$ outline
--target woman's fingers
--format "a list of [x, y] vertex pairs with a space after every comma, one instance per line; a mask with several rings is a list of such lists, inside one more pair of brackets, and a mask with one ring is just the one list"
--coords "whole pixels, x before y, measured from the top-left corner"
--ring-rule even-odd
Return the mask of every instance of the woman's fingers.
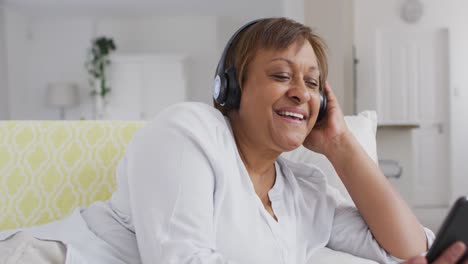
[[[462, 242], [457, 242], [453, 244], [448, 248], [442, 254], [434, 263], [435, 264], [451, 264], [455, 263], [464, 255], [466, 248], [465, 244]], [[466, 260], [465, 263], [467, 263]]]
[[327, 80], [324, 87], [324, 92], [327, 97], [327, 98], [329, 101], [330, 102], [334, 102], [336, 101], [336, 97], [329, 83], [328, 82]]
[[[466, 245], [462, 242], [458, 241], [445, 250], [442, 254], [433, 264], [455, 264], [464, 254], [466, 250]], [[421, 256], [417, 256], [410, 259], [402, 263], [403, 264], [426, 264], [427, 262], [426, 258]], [[468, 264], [468, 260], [466, 260], [462, 263], [467, 264]]]

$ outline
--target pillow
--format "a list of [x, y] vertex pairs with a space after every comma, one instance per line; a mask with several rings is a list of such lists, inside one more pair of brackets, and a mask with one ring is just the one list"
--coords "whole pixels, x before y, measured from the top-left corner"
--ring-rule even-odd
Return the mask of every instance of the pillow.
[[[345, 116], [345, 120], [349, 129], [374, 162], [378, 162], [376, 146], [377, 115], [375, 111], [365, 111], [353, 116]], [[354, 204], [344, 185], [341, 181], [333, 167], [327, 158], [321, 154], [313, 152], [301, 146], [293, 151], [287, 152], [282, 154], [283, 157], [294, 162], [305, 163], [305, 164], [314, 165], [320, 168], [327, 177], [328, 183], [333, 187], [339, 190], [347, 200]]]

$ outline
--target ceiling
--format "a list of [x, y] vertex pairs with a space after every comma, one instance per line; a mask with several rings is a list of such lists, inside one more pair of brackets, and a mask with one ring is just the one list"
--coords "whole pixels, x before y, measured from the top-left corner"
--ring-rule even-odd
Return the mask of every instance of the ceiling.
[[222, 16], [244, 15], [247, 16], [268, 16], [283, 15], [284, 0], [184, 0], [0, 0], [6, 7], [19, 9], [33, 14], [48, 12], [68, 14], [101, 14], [114, 13], [131, 14], [150, 13], [154, 15], [199, 15]]

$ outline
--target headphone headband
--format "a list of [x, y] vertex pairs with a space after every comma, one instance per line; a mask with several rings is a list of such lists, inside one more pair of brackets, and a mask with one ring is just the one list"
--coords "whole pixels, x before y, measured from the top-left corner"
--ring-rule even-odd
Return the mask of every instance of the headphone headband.
[[[229, 81], [237, 84], [237, 80], [233, 79], [228, 80], [228, 77], [225, 75], [232, 75], [236, 78], [235, 69], [231, 69], [225, 70], [225, 60], [228, 52], [232, 45], [232, 44], [240, 33], [251, 26], [264, 19], [256, 19], [245, 24], [236, 31], [231, 37], [228, 41], [223, 51], [220, 59], [216, 69], [216, 73], [213, 85], [213, 97], [215, 101], [219, 104], [228, 108], [236, 107], [230, 105], [226, 103], [229, 97], [228, 95], [229, 91], [228, 92]], [[233, 92], [237, 92], [233, 89], [230, 89], [232, 93]]]
[[223, 51], [216, 69], [216, 75], [219, 76], [223, 74], [224, 74], [225, 58], [229, 49], [231, 48], [232, 44], [239, 34], [246, 29], [256, 23], [265, 19], [257, 19], [247, 23], [237, 30], [231, 37], [228, 41]]

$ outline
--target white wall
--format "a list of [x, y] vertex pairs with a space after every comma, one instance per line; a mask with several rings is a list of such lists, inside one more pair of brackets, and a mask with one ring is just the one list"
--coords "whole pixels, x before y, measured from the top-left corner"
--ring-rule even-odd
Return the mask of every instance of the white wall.
[[[251, 16], [260, 17], [284, 15], [285, 3], [290, 0], [242, 0], [230, 1], [208, 0], [105, 0], [81, 0], [77, 1], [65, 0], [3, 0], [7, 6], [12, 7], [19, 8], [32, 15], [40, 14], [43, 15], [55, 15], [60, 13], [64, 16], [76, 16], [74, 15], [99, 17], [106, 16], [131, 16], [135, 17], [156, 16]], [[291, 0], [295, 3], [300, 0]], [[298, 8], [291, 7], [293, 10]]]
[[328, 47], [329, 63], [329, 73], [328, 80], [336, 95], [345, 114], [353, 114], [354, 97], [353, 74], [353, 0], [329, 0], [325, 1], [319, 0], [305, 0], [305, 23], [317, 32], [325, 41]]
[[45, 96], [48, 82], [70, 81], [78, 83], [80, 88], [81, 105], [67, 111], [67, 119], [92, 118], [92, 100], [89, 94], [90, 90], [86, 73], [84, 66], [86, 55], [93, 37], [104, 35], [113, 37], [118, 47], [117, 52], [125, 54], [136, 53], [176, 53], [188, 56], [187, 64], [188, 82], [189, 86], [188, 99], [196, 101], [211, 102], [211, 82], [217, 58], [215, 57], [217, 48], [216, 27], [216, 17], [189, 17], [107, 18], [96, 20], [92, 17], [28, 16], [14, 10], [7, 10], [7, 41], [10, 96], [10, 119], [56, 119], [60, 116], [58, 110], [47, 107]]
[[[382, 1], [368, 0], [355, 0], [355, 16], [357, 21], [355, 35], [355, 40], [363, 45], [374, 40], [365, 38], [367, 32], [377, 27], [387, 27], [407, 29], [429, 29], [448, 28], [449, 32], [450, 58], [449, 66], [450, 72], [450, 87], [439, 87], [446, 90], [450, 97], [450, 122], [451, 171], [440, 177], [446, 177], [448, 181], [452, 180], [452, 199], [460, 195], [468, 195], [468, 162], [466, 162], [466, 151], [468, 147], [468, 141], [466, 137], [468, 133], [468, 121], [464, 115], [468, 110], [468, 75], [466, 71], [468, 67], [468, 34], [466, 27], [468, 20], [466, 13], [468, 9], [468, 2], [464, 0], [456, 0], [446, 1], [430, 0], [420, 1], [425, 5], [424, 14], [420, 22], [413, 25], [405, 24], [399, 17], [399, 8], [403, 0]], [[404, 140], [393, 142], [395, 149], [400, 151], [396, 155], [411, 152], [410, 145]], [[408, 131], [406, 136], [410, 137], [412, 133]], [[370, 75], [373, 69], [367, 69]], [[408, 169], [412, 170], [412, 163]], [[384, 136], [381, 140], [387, 140]]]
[[8, 119], [9, 114], [8, 111], [8, 92], [6, 76], [7, 76], [6, 69], [5, 35], [5, 20], [4, 9], [1, 0], [0, 2], [0, 120], [4, 119]]
[[211, 103], [211, 80], [216, 66], [217, 34], [217, 21], [216, 17], [208, 16], [173, 16], [169, 17], [153, 17], [137, 19], [108, 19], [97, 21], [97, 35], [106, 35], [113, 36], [118, 46], [118, 53], [174, 53], [188, 56], [187, 64], [188, 80], [188, 99], [196, 101]]
[[284, 12], [283, 16], [293, 19], [301, 23], [305, 23], [305, 6], [306, 0], [282, 0], [284, 1], [283, 6], [284, 4]]
[[74, 82], [79, 85], [82, 104], [81, 108], [70, 109], [67, 113], [67, 118], [72, 119], [91, 116], [91, 109], [86, 106], [88, 102], [87, 77], [84, 71], [84, 65], [91, 32], [91, 22], [84, 19], [74, 18], [67, 19], [49, 18], [45, 19], [39, 18], [29, 18], [13, 10], [7, 12], [7, 45], [8, 57], [10, 104], [10, 119], [59, 119], [59, 109], [49, 108], [46, 104], [46, 95], [47, 85], [52, 82]]
[[[27, 38], [26, 35], [27, 30], [26, 21], [20, 14], [13, 10], [5, 9], [5, 25], [6, 47], [6, 60], [8, 73], [7, 80], [7, 85], [8, 89], [7, 94], [9, 105], [9, 118], [23, 114], [22, 113], [22, 109], [27, 109], [31, 100], [27, 93], [28, 91], [24, 88], [28, 82], [26, 77], [29, 70], [29, 64], [27, 58], [30, 50], [26, 43]], [[15, 87], [23, 87], [20, 89], [15, 89]], [[27, 106], [23, 108], [20, 106]]]

